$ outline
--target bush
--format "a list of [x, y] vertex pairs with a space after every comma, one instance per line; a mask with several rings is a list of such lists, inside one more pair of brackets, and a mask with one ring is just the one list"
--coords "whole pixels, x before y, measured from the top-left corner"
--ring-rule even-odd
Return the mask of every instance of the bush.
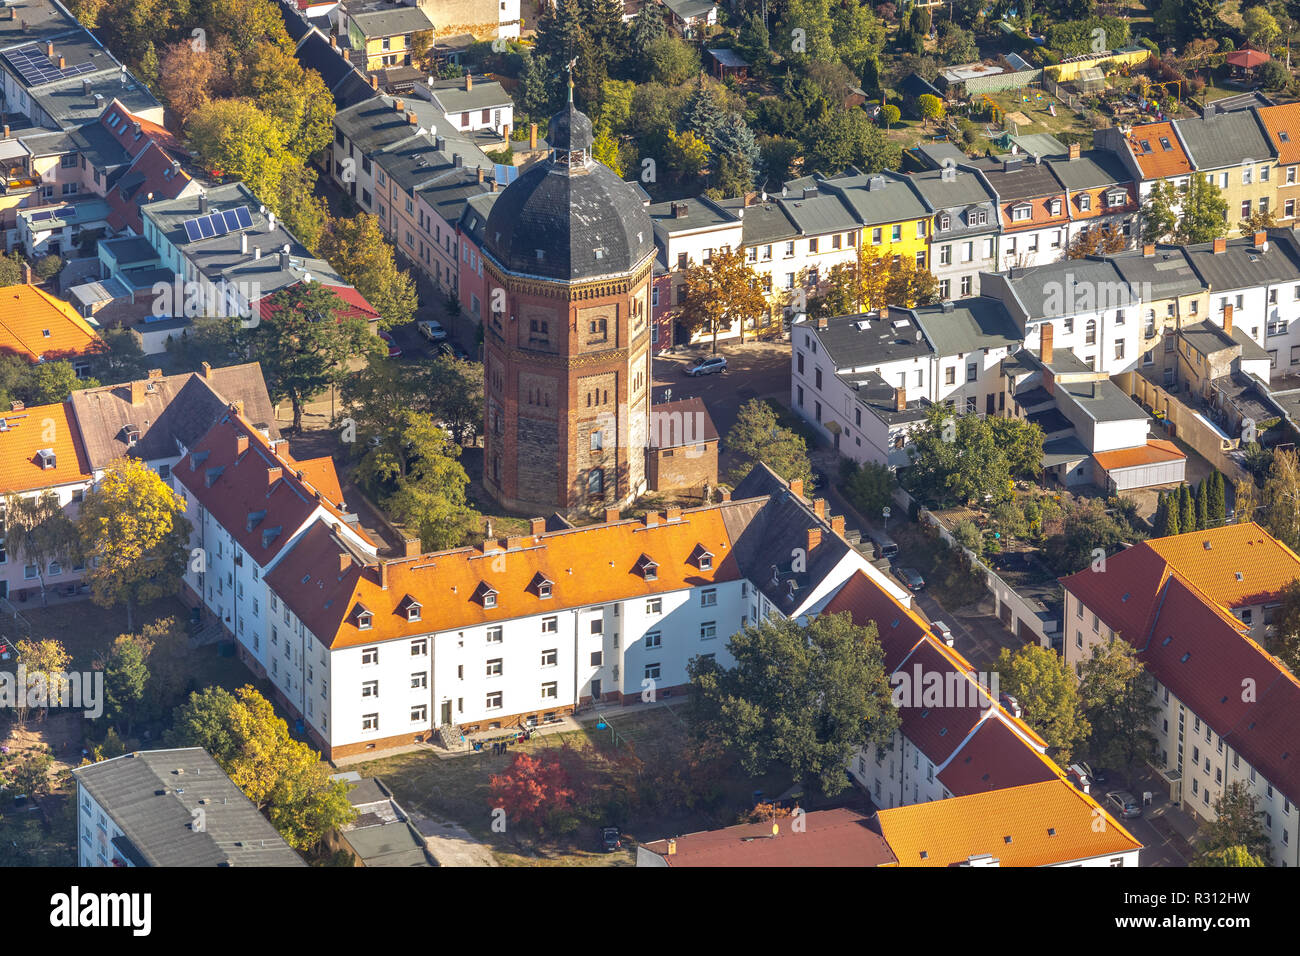
[[1290, 82], [1291, 77], [1284, 65], [1275, 60], [1270, 60], [1260, 67], [1258, 77], [1265, 89], [1276, 90], [1283, 88]]
[[983, 545], [983, 535], [976, 525], [968, 519], [959, 522], [952, 530], [953, 537], [962, 546], [978, 553]]
[[880, 515], [883, 508], [892, 504], [894, 490], [896, 483], [893, 474], [887, 465], [867, 463], [854, 469], [844, 482], [844, 493], [852, 505], [868, 520], [873, 520]]
[[60, 272], [64, 265], [64, 261], [59, 256], [50, 254], [42, 257], [38, 259], [34, 267], [34, 272], [40, 279], [45, 280], [51, 279]]
[[1159, 55], [1160, 50], [1158, 45], [1148, 37], [1143, 37], [1138, 40], [1139, 45], [1144, 47], [1156, 54]]

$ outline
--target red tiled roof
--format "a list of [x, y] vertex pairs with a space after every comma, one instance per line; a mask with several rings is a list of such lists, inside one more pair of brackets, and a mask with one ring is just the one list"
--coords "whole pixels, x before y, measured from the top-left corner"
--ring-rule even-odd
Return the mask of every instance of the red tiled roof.
[[1052, 760], [1028, 745], [1003, 720], [985, 719], [969, 739], [937, 775], [940, 782], [954, 797], [1058, 779], [1062, 772]]
[[[369, 322], [379, 318], [379, 313], [354, 286], [322, 285], [334, 292], [345, 304], [337, 310], [336, 318], [340, 321], [350, 318], [359, 317]], [[258, 300], [259, 313], [263, 319], [271, 320], [277, 308], [272, 304], [270, 294]]]
[[[276, 556], [319, 507], [331, 518], [343, 523], [344, 515], [340, 502], [309, 481], [297, 462], [286, 454], [274, 452], [266, 438], [247, 420], [232, 412], [215, 424], [173, 470], [173, 474], [254, 560], [263, 565]], [[329, 483], [332, 491], [339, 486], [335, 475]], [[277, 468], [280, 474], [273, 476], [272, 470]]]
[[143, 219], [139, 208], [151, 194], [154, 200], [176, 199], [192, 182], [191, 176], [173, 166], [173, 157], [154, 142], [148, 141], [146, 146], [136, 154], [135, 158], [106, 195], [110, 208], [108, 223], [119, 231], [129, 225], [138, 234], [143, 234]]
[[771, 822], [738, 825], [717, 830], [698, 832], [675, 838], [671, 854], [668, 839], [643, 844], [643, 848], [661, 856], [670, 867], [846, 867], [893, 866], [898, 862], [882, 837], [872, 826], [870, 818], [854, 810], [843, 808], [805, 813], [803, 832], [792, 832], [790, 818], [779, 818], [775, 821], [779, 831], [774, 837]]
[[[71, 405], [66, 402], [32, 407], [0, 416], [0, 495], [38, 490], [90, 480], [90, 471], [79, 433], [72, 425]], [[55, 454], [55, 468], [43, 468], [37, 458], [37, 451], [51, 449]]]
[[[1191, 163], [1170, 121], [1133, 126], [1127, 138], [1129, 148], [1145, 180], [1160, 179], [1190, 174], [1192, 168]], [[1169, 150], [1164, 149], [1162, 141], [1169, 143]], [[1149, 152], [1142, 147], [1144, 142], [1150, 146]]]
[[103, 343], [93, 327], [66, 303], [31, 285], [15, 285], [0, 288], [0, 351], [20, 356], [32, 362], [45, 358], [57, 359], [90, 354], [104, 348]]

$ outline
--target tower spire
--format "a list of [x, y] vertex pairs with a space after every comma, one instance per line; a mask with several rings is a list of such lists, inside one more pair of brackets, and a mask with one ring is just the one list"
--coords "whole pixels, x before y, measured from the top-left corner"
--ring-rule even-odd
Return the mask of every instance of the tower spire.
[[574, 88], [573, 77], [573, 71], [578, 58], [574, 57], [566, 66], [566, 70], [568, 74], [567, 89], [567, 101], [571, 106], [573, 103], [573, 92]]

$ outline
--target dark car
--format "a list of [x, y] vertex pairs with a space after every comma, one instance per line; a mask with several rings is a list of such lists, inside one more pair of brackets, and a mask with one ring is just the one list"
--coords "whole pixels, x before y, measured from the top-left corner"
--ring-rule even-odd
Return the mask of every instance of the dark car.
[[604, 827], [602, 830], [602, 843], [604, 852], [613, 852], [622, 848], [621, 836], [617, 827]]
[[722, 356], [713, 356], [685, 368], [685, 374], [694, 377], [724, 372], [727, 367], [727, 359]]
[[925, 580], [917, 569], [909, 567], [900, 566], [895, 568], [895, 575], [906, 584], [911, 591], [918, 591], [924, 589], [925, 585]]
[[438, 344], [437, 349], [438, 355], [452, 356], [460, 360], [468, 360], [470, 357], [468, 351], [457, 343], [450, 341], [444, 341]]

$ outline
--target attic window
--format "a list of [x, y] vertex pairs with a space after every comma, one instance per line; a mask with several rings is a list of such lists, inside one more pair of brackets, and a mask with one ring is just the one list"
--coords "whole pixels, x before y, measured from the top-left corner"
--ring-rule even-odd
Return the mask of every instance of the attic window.
[[486, 582], [482, 580], [476, 590], [474, 598], [480, 602], [484, 608], [495, 608], [497, 605], [497, 598], [498, 592]]
[[535, 593], [539, 599], [544, 600], [550, 599], [552, 595], [553, 582], [546, 578], [542, 573], [538, 572], [533, 578], [528, 588]]
[[535, 249], [537, 261], [544, 261], [545, 253], [543, 249]]
[[713, 557], [712, 553], [707, 551], [702, 545], [697, 544], [691, 556], [691, 562], [695, 564], [699, 570], [704, 571], [712, 570], [713, 564]]
[[1014, 841], [1011, 835], [1005, 835], [1003, 839], [1005, 844], [1010, 844]]
[[1282, 143], [1289, 143], [1289, 133], [1286, 131], [1279, 131], [1278, 135], [1279, 139]]
[[1210, 540], [1203, 541], [1203, 546], [1204, 550], [1211, 550], [1212, 546]]
[[422, 605], [413, 599], [408, 598], [407, 611], [407, 621], [414, 622], [421, 620]]
[[1151, 153], [1152, 149], [1149, 140], [1142, 140], [1141, 145], [1144, 153]]
[[1190, 656], [1190, 652], [1186, 652], [1180, 659], [1180, 663], [1185, 663], [1189, 660]]
[[657, 580], [658, 564], [643, 553], [637, 562], [636, 569], [638, 573], [640, 573], [644, 580], [651, 581]]
[[42, 449], [37, 451], [36, 456], [37, 462], [42, 470], [50, 470], [55, 468], [57, 463], [57, 458], [53, 449]]
[[1171, 151], [1172, 147], [1170, 142], [1168, 138], [1162, 136], [1159, 140], [1162, 146], [1165, 151]]
[[1167, 636], [1162, 642], [1162, 646], [1167, 646], [1172, 640], [1172, 636]]
[[928, 856], [928, 851], [922, 850], [919, 855], [920, 855], [920, 859], [924, 860], [928, 859], [929, 855]]
[[371, 629], [373, 616], [371, 612], [363, 606], [358, 605], [357, 618], [357, 625], [358, 629], [363, 630]]
[[1239, 572], [1235, 572], [1235, 579], [1239, 582], [1243, 581], [1244, 577], [1242, 572], [1238, 571]]
[[48, 329], [42, 329], [42, 336], [45, 338], [51, 338], [51, 331]]
[[1048, 828], [1047, 833], [1049, 837], [1054, 837], [1057, 832], [1055, 828]]
[[1130, 599], [1131, 595], [1129, 592], [1125, 592], [1121, 597], [1122, 602], [1126, 602]]

